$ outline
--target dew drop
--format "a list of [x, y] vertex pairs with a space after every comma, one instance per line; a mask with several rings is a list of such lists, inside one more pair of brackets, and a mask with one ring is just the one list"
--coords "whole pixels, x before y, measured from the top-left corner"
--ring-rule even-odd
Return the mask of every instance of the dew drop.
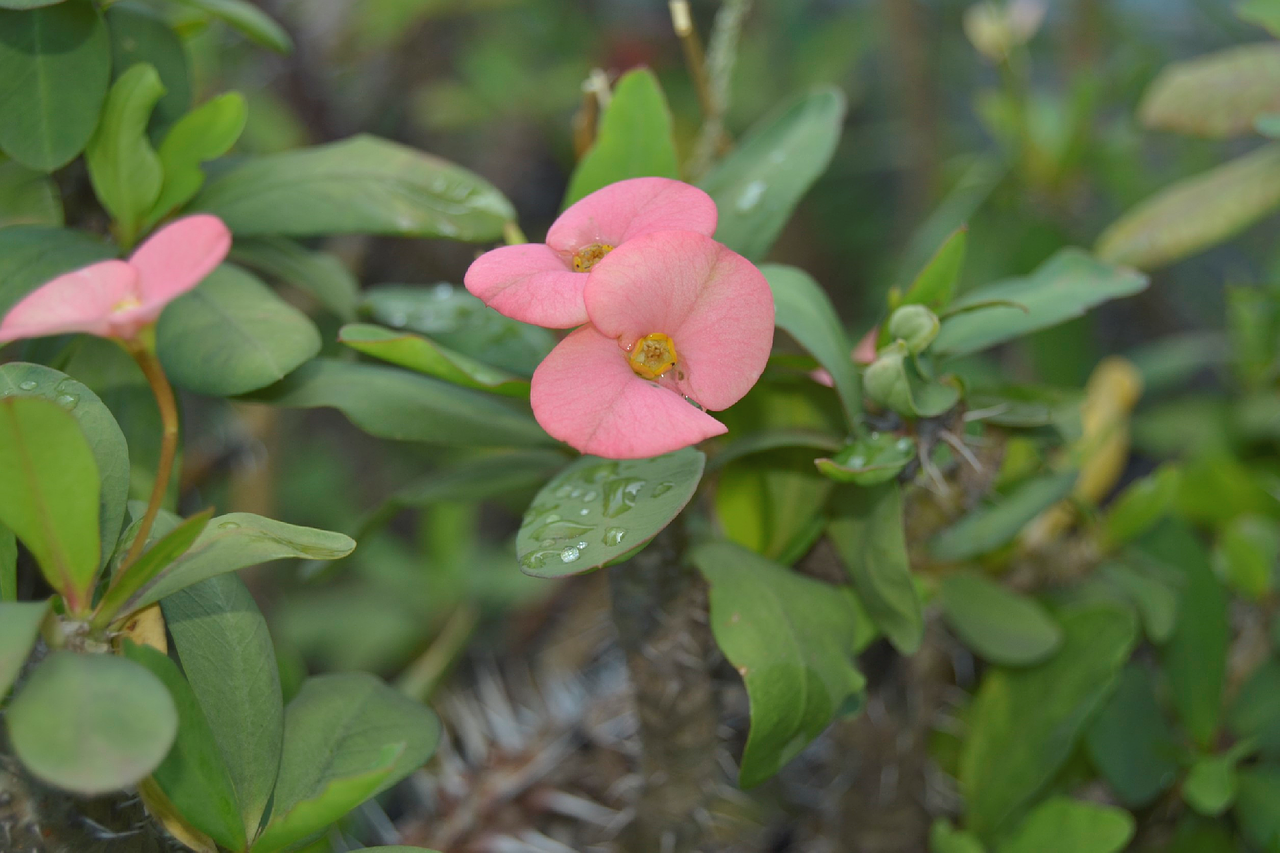
[[572, 493], [572, 487], [568, 485], [563, 485], [554, 492], [555, 496], [559, 498], [566, 498]]
[[579, 512], [580, 517], [581, 516], [587, 516], [590, 512], [591, 511], [587, 508], [582, 508]]
[[560, 553], [560, 559], [565, 563], [570, 563], [578, 560], [580, 556], [580, 552], [579, 548], [570, 546], [564, 549]]
[[587, 492], [582, 496], [582, 500], [587, 502], [594, 501], [598, 497], [598, 493], [593, 490]]
[[549, 557], [560, 553], [553, 550], [540, 550], [531, 552], [520, 559], [521, 566], [526, 569], [540, 569], [546, 567]]
[[761, 180], [755, 180], [745, 186], [735, 202], [735, 206], [739, 212], [748, 212], [758, 204], [767, 188], [767, 184]]
[[674, 483], [668, 482], [662, 482], [655, 487], [652, 493], [654, 497], [659, 497], [669, 492], [674, 487]]
[[79, 402], [79, 398], [77, 395], [69, 394], [63, 394], [56, 397], [56, 402], [65, 409], [69, 410], [73, 410]]
[[904, 437], [899, 439], [896, 445], [898, 450], [904, 451], [909, 450], [912, 446], [912, 441], [908, 438]]
[[581, 549], [588, 547], [588, 542], [584, 540], [580, 540], [577, 544], [577, 547]]
[[27, 380], [20, 383], [18, 387], [22, 390], [27, 391], [31, 391], [36, 389], [38, 384], [35, 380]]
[[873, 431], [870, 435], [870, 439], [873, 441], [879, 440], [880, 436], [880, 432]]
[[[548, 522], [532, 532], [532, 538], [542, 540], [545, 545], [554, 544], [554, 540], [561, 539], [576, 539], [590, 532], [591, 528], [565, 521]], [[546, 540], [553, 540], [549, 544]]]
[[542, 547], [547, 548], [552, 547], [555, 543], [555, 539], [543, 539], [540, 543]]
[[226, 521], [219, 523], [218, 528], [224, 530], [232, 530], [240, 528], [241, 525], [237, 522], [231, 521]]
[[544, 522], [549, 523], [556, 522], [561, 520], [561, 515], [553, 513], [545, 516], [543, 519]]
[[610, 527], [605, 532], [603, 541], [605, 545], [611, 547], [619, 545], [625, 538], [627, 531], [621, 527]]
[[605, 483], [603, 489], [603, 504], [602, 512], [606, 517], [613, 518], [627, 512], [635, 505], [639, 492], [646, 484], [645, 480], [630, 478], [616, 478]]
[[854, 456], [848, 462], [848, 466], [852, 468], [862, 468], [866, 463], [865, 459], [860, 456]]

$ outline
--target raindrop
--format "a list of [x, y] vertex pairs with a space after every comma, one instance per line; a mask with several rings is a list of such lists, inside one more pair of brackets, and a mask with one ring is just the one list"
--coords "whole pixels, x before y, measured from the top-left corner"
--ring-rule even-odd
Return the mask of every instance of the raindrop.
[[674, 483], [668, 482], [662, 482], [655, 487], [652, 493], [654, 497], [659, 497], [667, 493], [674, 487]]
[[565, 563], [570, 563], [578, 560], [580, 556], [580, 552], [579, 548], [570, 546], [564, 549], [560, 553], [560, 559]]
[[880, 432], [873, 431], [870, 436], [870, 439], [873, 441], [879, 440], [880, 436]]
[[581, 549], [588, 547], [588, 542], [584, 540], [578, 542], [577, 547]]
[[579, 512], [580, 517], [581, 516], [587, 516], [590, 512], [591, 511], [587, 508], [582, 508]]
[[625, 537], [627, 532], [624, 528], [618, 527], [610, 527], [605, 531], [604, 538], [604, 544], [611, 547], [619, 545]]
[[767, 188], [767, 184], [761, 180], [755, 180], [745, 186], [735, 202], [735, 206], [739, 212], [747, 212], [754, 208], [759, 202]]
[[635, 505], [639, 492], [646, 484], [644, 480], [628, 478], [618, 478], [606, 482], [603, 489], [604, 501], [603, 513], [606, 517], [613, 518], [626, 512]]
[[598, 497], [598, 493], [593, 490], [585, 493], [582, 497], [583, 501], [588, 501], [586, 502], [594, 501]]
[[520, 559], [521, 566], [526, 569], [540, 569], [546, 566], [549, 558], [561, 553], [553, 550], [540, 550], [531, 552]]
[[548, 523], [556, 522], [561, 520], [561, 515], [552, 513], [545, 516], [543, 520]]
[[908, 438], [904, 437], [899, 439], [896, 446], [898, 450], [904, 451], [909, 450], [912, 446], [912, 441]]
[[582, 526], [571, 522], [559, 521], [545, 524], [532, 533], [532, 539], [544, 540], [544, 544], [554, 544], [545, 542], [545, 540], [570, 539], [576, 539], [590, 532], [591, 528]]
[[78, 403], [79, 399], [78, 395], [67, 394], [63, 394], [56, 397], [56, 402], [65, 409], [70, 410], [74, 409]]
[[22, 390], [27, 391], [31, 391], [36, 389], [38, 384], [35, 380], [27, 380], [20, 383], [18, 387]]
[[572, 493], [572, 487], [568, 485], [563, 485], [554, 492], [555, 496], [559, 498], [566, 498]]
[[860, 456], [855, 456], [850, 459], [848, 463], [849, 467], [854, 468], [862, 468], [866, 463], [864, 458]]
[[218, 528], [224, 530], [232, 530], [240, 528], [241, 525], [237, 522], [233, 521], [225, 521], [218, 524]]

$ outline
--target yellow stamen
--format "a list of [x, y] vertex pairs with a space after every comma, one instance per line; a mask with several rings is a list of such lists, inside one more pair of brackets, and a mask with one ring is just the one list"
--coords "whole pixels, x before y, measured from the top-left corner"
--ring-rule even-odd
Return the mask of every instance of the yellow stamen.
[[113, 306], [112, 312], [121, 312], [136, 308], [141, 307], [141, 302], [136, 296], [128, 296]]
[[637, 341], [630, 352], [629, 365], [636, 374], [646, 379], [656, 380], [677, 364], [678, 359], [674, 343], [670, 337], [661, 333], [655, 333], [646, 336]]
[[599, 243], [586, 246], [578, 250], [573, 257], [573, 268], [575, 272], [588, 272], [615, 247], [608, 244]]

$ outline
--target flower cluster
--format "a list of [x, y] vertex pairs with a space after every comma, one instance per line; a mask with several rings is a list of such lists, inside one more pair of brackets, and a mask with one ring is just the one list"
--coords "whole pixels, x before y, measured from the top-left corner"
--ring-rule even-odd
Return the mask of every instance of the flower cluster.
[[768, 282], [749, 261], [712, 239], [718, 218], [714, 202], [702, 191], [678, 181], [660, 178], [637, 178], [612, 184], [571, 205], [552, 225], [545, 244], [510, 245], [488, 252], [473, 263], [464, 278], [468, 290], [501, 313], [516, 320], [553, 328], [576, 328], [540, 363], [532, 378], [531, 403], [536, 419], [549, 434], [584, 453], [617, 459], [654, 457], [726, 432], [725, 426], [705, 412], [727, 408], [745, 395], [763, 373], [773, 343], [774, 305]]

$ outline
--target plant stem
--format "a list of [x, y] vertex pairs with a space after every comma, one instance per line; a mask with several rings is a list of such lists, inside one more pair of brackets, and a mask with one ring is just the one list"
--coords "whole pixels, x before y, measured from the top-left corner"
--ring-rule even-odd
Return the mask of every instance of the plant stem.
[[674, 29], [680, 41], [704, 117], [709, 118], [715, 113], [715, 103], [711, 92], [702, 45], [693, 22], [688, 0], [669, 0], [669, 7]]
[[401, 674], [396, 683], [401, 692], [421, 702], [428, 701], [458, 658], [465, 649], [479, 622], [479, 612], [469, 604], [458, 607], [446, 622], [439, 634], [422, 655], [418, 658]]
[[179, 432], [178, 412], [172, 388], [152, 347], [137, 341], [128, 341], [124, 346], [138, 364], [151, 387], [159, 409], [163, 428], [160, 454], [157, 466], [156, 476], [147, 509], [133, 541], [117, 572], [123, 574], [142, 553], [168, 488], [176, 455]]

